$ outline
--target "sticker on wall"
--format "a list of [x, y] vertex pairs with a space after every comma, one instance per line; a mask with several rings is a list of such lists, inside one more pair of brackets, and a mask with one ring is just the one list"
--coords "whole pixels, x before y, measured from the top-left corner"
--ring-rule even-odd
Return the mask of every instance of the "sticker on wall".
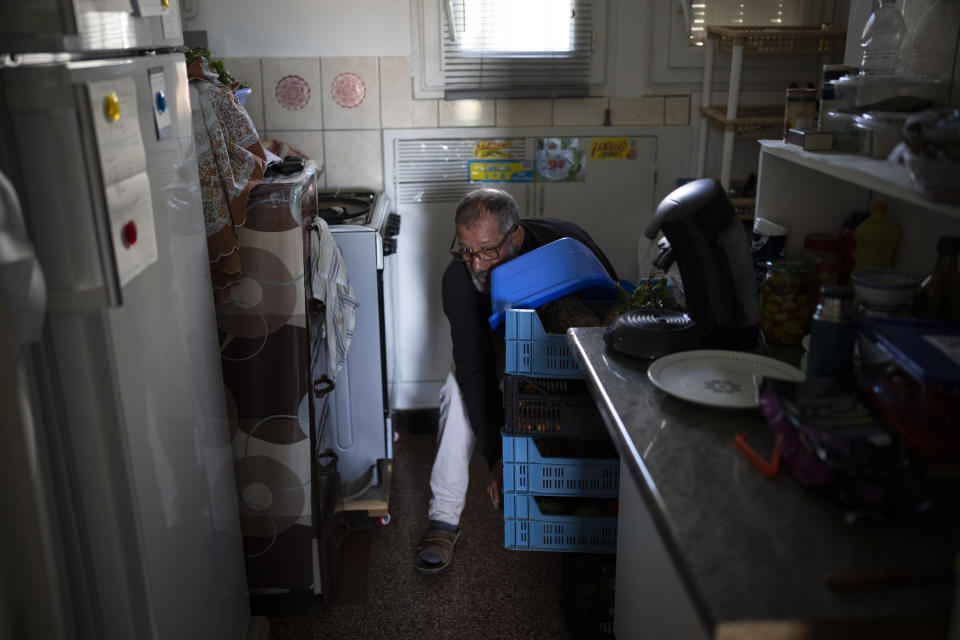
[[505, 159], [522, 158], [526, 153], [525, 142], [521, 140], [480, 140], [475, 145], [473, 151], [473, 157], [480, 159]]
[[470, 160], [469, 165], [469, 178], [471, 182], [508, 182], [521, 183], [534, 181], [534, 167], [532, 161], [490, 160]]
[[542, 138], [537, 141], [536, 164], [536, 180], [543, 182], [581, 182], [585, 180], [585, 150], [579, 148], [579, 138]]
[[359, 106], [363, 102], [366, 92], [365, 82], [357, 75], [353, 73], [341, 73], [334, 78], [331, 87], [331, 91], [333, 99], [340, 107], [351, 108]]
[[610, 137], [608, 138], [592, 138], [590, 144], [590, 152], [589, 156], [591, 160], [610, 159], [637, 159], [636, 139], [625, 137]]
[[279, 80], [276, 86], [275, 93], [277, 101], [282, 107], [288, 110], [299, 110], [304, 108], [309, 102], [311, 95], [310, 87], [306, 80], [299, 76], [295, 75], [287, 75]]

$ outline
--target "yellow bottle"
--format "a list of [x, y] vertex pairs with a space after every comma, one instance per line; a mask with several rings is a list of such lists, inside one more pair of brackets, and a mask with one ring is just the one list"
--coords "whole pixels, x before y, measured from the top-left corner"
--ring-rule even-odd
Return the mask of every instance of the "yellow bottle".
[[856, 247], [855, 254], [854, 271], [869, 268], [886, 268], [894, 266], [896, 251], [900, 240], [901, 232], [899, 226], [890, 220], [887, 214], [887, 202], [878, 201], [873, 203], [870, 216], [855, 228]]

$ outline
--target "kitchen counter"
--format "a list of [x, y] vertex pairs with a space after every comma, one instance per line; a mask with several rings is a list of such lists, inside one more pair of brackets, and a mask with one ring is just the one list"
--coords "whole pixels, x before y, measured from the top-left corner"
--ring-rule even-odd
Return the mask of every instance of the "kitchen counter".
[[[707, 408], [669, 396], [652, 385], [646, 375], [647, 361], [632, 359], [605, 349], [602, 327], [569, 329], [568, 339], [587, 371], [586, 378], [621, 458], [621, 522], [625, 521], [624, 486], [633, 482], [663, 547], [706, 637], [740, 636], [747, 629], [759, 630], [778, 625], [829, 636], [884, 629], [883, 637], [908, 630], [943, 638], [950, 618], [954, 587], [947, 582], [862, 588], [840, 594], [828, 588], [825, 579], [830, 572], [893, 569], [951, 571], [960, 542], [960, 494], [955, 483], [931, 484], [934, 511], [920, 522], [892, 524], [852, 518], [830, 498], [798, 485], [783, 464], [777, 477], [766, 477], [734, 449], [734, 434], [745, 433], [752, 448], [769, 459], [774, 439], [758, 409], [736, 410]], [[621, 528], [618, 541], [618, 618], [621, 612], [621, 557], [630, 547], [630, 532]]]

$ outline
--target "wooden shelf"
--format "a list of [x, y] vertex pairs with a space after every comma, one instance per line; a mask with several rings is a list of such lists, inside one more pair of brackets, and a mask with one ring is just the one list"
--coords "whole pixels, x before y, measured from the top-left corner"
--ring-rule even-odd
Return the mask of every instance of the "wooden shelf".
[[932, 201], [924, 197], [913, 188], [906, 168], [902, 165], [895, 165], [883, 159], [875, 159], [859, 155], [831, 152], [820, 153], [805, 151], [795, 145], [788, 144], [780, 140], [760, 140], [761, 151], [836, 178], [883, 194], [923, 208], [955, 218], [960, 220], [960, 205], [946, 204]]
[[338, 510], [347, 511], [367, 511], [368, 517], [383, 517], [389, 515], [389, 503], [392, 481], [392, 459], [385, 459], [382, 468], [382, 476], [381, 483], [370, 487], [361, 494], [338, 505]]
[[833, 25], [811, 25], [791, 27], [763, 26], [707, 26], [707, 37], [716, 40], [717, 49], [731, 54], [735, 46], [743, 46], [743, 56], [768, 56], [826, 54], [844, 54], [846, 28]]
[[783, 128], [784, 116], [782, 105], [760, 106], [739, 106], [737, 118], [729, 118], [725, 116], [726, 108], [716, 105], [700, 106], [700, 114], [708, 119], [713, 127], [718, 130], [735, 132], [737, 139], [758, 139], [774, 135]]
[[[794, 27], [748, 26], [707, 26], [702, 93], [701, 119], [696, 170], [697, 177], [705, 176], [708, 132], [711, 127], [723, 131], [723, 144], [719, 181], [725, 189], [729, 188], [734, 143], [738, 140], [754, 140], [783, 135], [783, 107], [762, 113], [748, 113], [747, 109], [758, 108], [738, 105], [743, 58], [747, 56], [771, 56], [802, 55], [821, 58], [818, 64], [823, 64], [824, 56], [844, 54], [846, 28], [833, 25], [815, 25]], [[725, 110], [711, 104], [714, 62], [716, 49], [731, 54], [727, 105]]]

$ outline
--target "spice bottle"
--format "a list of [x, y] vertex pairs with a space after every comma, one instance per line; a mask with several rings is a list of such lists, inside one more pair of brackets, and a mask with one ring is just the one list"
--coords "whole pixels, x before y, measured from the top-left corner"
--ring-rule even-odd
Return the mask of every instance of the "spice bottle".
[[847, 286], [823, 286], [820, 295], [820, 300], [812, 320], [810, 347], [807, 359], [807, 379], [824, 377], [843, 378], [853, 371], [854, 347], [856, 328], [853, 307], [853, 290]]
[[925, 280], [916, 299], [915, 314], [926, 317], [934, 317], [960, 323], [960, 272], [958, 272], [958, 255], [960, 255], [960, 237], [952, 236], [941, 236], [938, 241], [937, 248], [938, 256], [933, 273]]
[[812, 233], [804, 236], [804, 245], [806, 261], [811, 265], [820, 279], [820, 286], [827, 286], [837, 284], [837, 279], [839, 256], [839, 237], [830, 234]]
[[873, 203], [870, 216], [856, 227], [854, 234], [856, 239], [856, 247], [854, 265], [854, 271], [868, 268], [888, 268], [894, 266], [896, 251], [899, 244], [901, 233], [899, 226], [890, 220], [887, 213], [887, 202], [877, 201]]

